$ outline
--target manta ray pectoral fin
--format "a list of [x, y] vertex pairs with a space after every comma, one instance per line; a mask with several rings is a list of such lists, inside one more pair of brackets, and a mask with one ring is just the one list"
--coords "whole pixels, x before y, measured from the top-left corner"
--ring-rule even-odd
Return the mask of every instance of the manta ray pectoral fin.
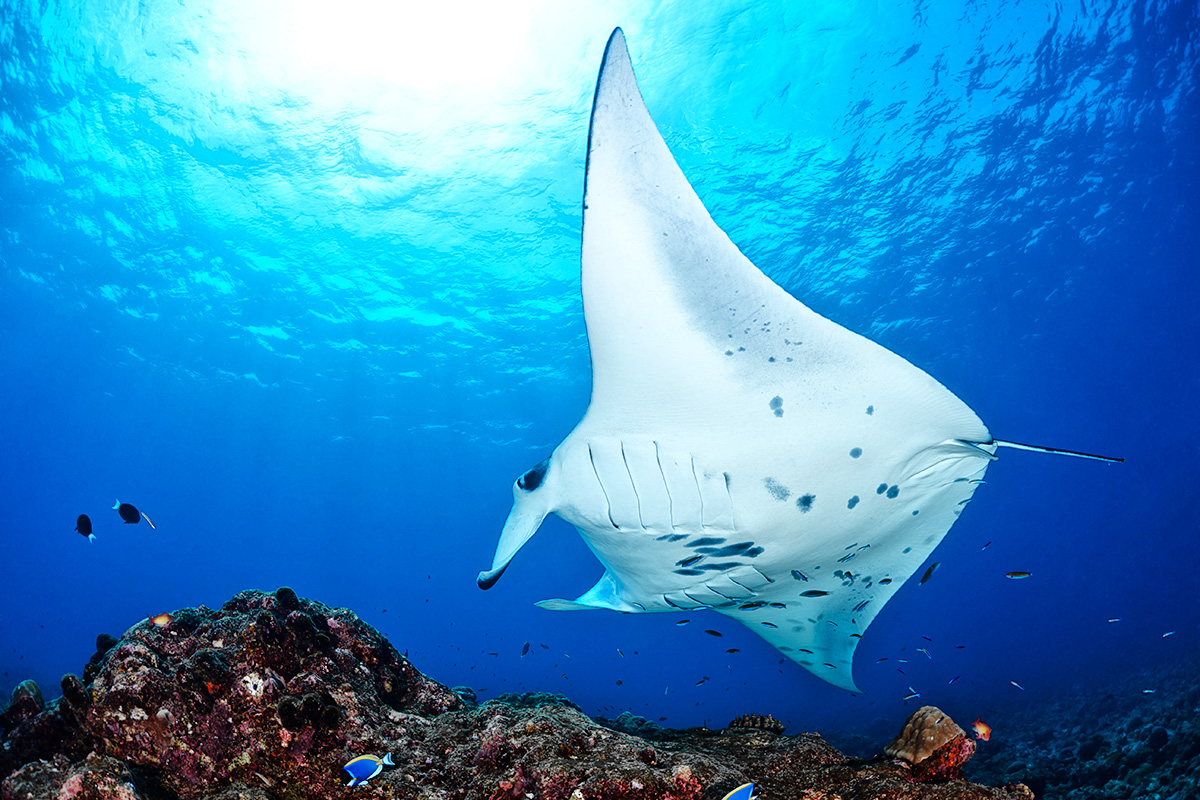
[[539, 528], [546, 515], [551, 511], [551, 493], [541, 484], [544, 468], [537, 476], [537, 481], [529, 488], [529, 476], [535, 472], [536, 467], [513, 484], [514, 505], [507, 519], [498, 542], [491, 569], [480, 572], [477, 578], [477, 585], [482, 589], [489, 589], [498, 581], [514, 556]]
[[537, 606], [547, 610], [562, 611], [602, 609], [630, 613], [640, 612], [645, 609], [630, 604], [620, 597], [620, 588], [611, 574], [607, 570], [592, 588], [574, 600], [556, 599], [549, 599], [537, 602]]

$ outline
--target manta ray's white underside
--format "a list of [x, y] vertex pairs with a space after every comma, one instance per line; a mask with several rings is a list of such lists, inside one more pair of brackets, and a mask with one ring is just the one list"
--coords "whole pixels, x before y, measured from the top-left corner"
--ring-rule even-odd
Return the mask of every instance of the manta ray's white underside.
[[641, 99], [623, 35], [618, 28], [609, 41], [594, 96], [583, 208], [582, 290], [593, 374], [592, 400], [582, 420], [547, 460], [522, 476], [490, 570], [480, 574], [480, 586], [490, 587], [549, 512], [574, 524], [606, 570], [597, 584], [576, 600], [546, 600], [540, 606], [557, 610], [596, 608], [633, 612], [710, 608], [740, 621], [821, 679], [853, 691], [852, 660], [857, 643], [878, 612], [942, 540], [981, 481], [997, 444], [973, 411], [932, 377], [890, 351], [809, 310], [759, 271], [715, 224], [675, 162]]

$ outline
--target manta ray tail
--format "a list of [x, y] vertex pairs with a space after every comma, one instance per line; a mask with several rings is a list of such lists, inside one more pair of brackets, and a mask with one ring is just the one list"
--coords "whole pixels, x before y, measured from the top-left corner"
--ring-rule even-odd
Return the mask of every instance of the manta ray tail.
[[1063, 449], [1052, 448], [1000, 440], [993, 440], [993, 444], [997, 446], [1043, 453], [1069, 456], [1112, 463], [1123, 463], [1125, 458], [1111, 457]]

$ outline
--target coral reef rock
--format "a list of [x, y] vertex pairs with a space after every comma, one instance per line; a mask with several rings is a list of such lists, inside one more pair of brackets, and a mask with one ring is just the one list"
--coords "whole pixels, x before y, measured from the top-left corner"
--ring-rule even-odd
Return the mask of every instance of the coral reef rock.
[[[326, 800], [337, 798], [472, 800], [711, 800], [750, 780], [774, 800], [900, 800], [1026, 800], [1026, 787], [991, 788], [962, 781], [933, 784], [914, 783], [917, 767], [885, 758], [849, 759], [814, 733], [763, 736], [781, 726], [772, 717], [749, 715], [740, 721], [752, 730], [667, 729], [626, 713], [611, 722], [591, 719], [565, 697], [544, 693], [504, 695], [479, 705], [469, 688], [450, 689], [419, 673], [384, 637], [349, 610], [329, 608], [285, 588], [273, 593], [243, 591], [218, 610], [198, 608], [175, 611], [166, 627], [140, 621], [115, 642], [102, 637], [84, 678], [64, 676], [62, 697], [38, 709], [32, 690], [20, 692], [13, 711], [0, 716], [0, 799], [78, 798], [88, 800]], [[396, 767], [349, 791], [340, 767], [353, 757], [391, 754]], [[931, 774], [946, 775], [944, 764], [961, 757], [950, 738], [928, 752]]]
[[967, 736], [965, 731], [940, 709], [932, 706], [922, 706], [908, 717], [901, 731], [884, 749], [885, 755], [903, 760], [912, 766], [912, 779], [921, 782], [933, 782], [962, 779], [962, 767], [975, 753], [975, 742]]
[[772, 733], [781, 735], [785, 728], [784, 724], [770, 715], [745, 714], [736, 718], [729, 723], [728, 728], [750, 728], [763, 730]]

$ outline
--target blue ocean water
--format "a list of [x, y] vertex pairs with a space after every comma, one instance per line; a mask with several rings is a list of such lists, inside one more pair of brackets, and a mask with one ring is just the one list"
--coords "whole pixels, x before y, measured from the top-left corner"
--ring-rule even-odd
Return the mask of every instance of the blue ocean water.
[[[0, 461], [3, 472], [0, 693], [31, 677], [53, 694], [63, 672], [80, 672], [100, 631], [118, 634], [147, 614], [222, 601], [241, 589], [292, 586], [300, 595], [355, 610], [437, 681], [473, 686], [483, 698], [518, 689], [562, 692], [596, 715], [630, 711], [670, 725], [723, 725], [742, 712], [774, 713], [794, 730], [820, 730], [847, 742], [893, 728], [918, 703], [934, 703], [960, 719], [1046, 701], [1068, 686], [1094, 686], [1198, 651], [1200, 607], [1196, 599], [1200, 360], [1197, 64], [1200, 33], [1195, 2], [755, 3], [424, 4], [255, 2], [5, 2], [0, 7]], [[533, 601], [579, 595], [603, 571], [571, 526], [551, 517], [490, 592], [476, 589], [511, 503], [511, 480], [550, 453], [587, 407], [590, 373], [579, 288], [580, 199], [593, 80], [610, 30], [623, 26], [649, 110], [712, 216], [767, 275], [816, 311], [904, 356], [959, 394], [1000, 438], [1126, 457], [1120, 466], [1006, 450], [931, 561], [941, 565], [931, 581], [904, 585], [863, 637], [855, 663], [859, 697], [821, 683], [741, 626], [713, 612], [632, 616], [539, 611]], [[158, 526], [120, 524], [115, 499], [136, 503]], [[98, 541], [90, 544], [72, 530], [78, 513], [91, 515]]]

